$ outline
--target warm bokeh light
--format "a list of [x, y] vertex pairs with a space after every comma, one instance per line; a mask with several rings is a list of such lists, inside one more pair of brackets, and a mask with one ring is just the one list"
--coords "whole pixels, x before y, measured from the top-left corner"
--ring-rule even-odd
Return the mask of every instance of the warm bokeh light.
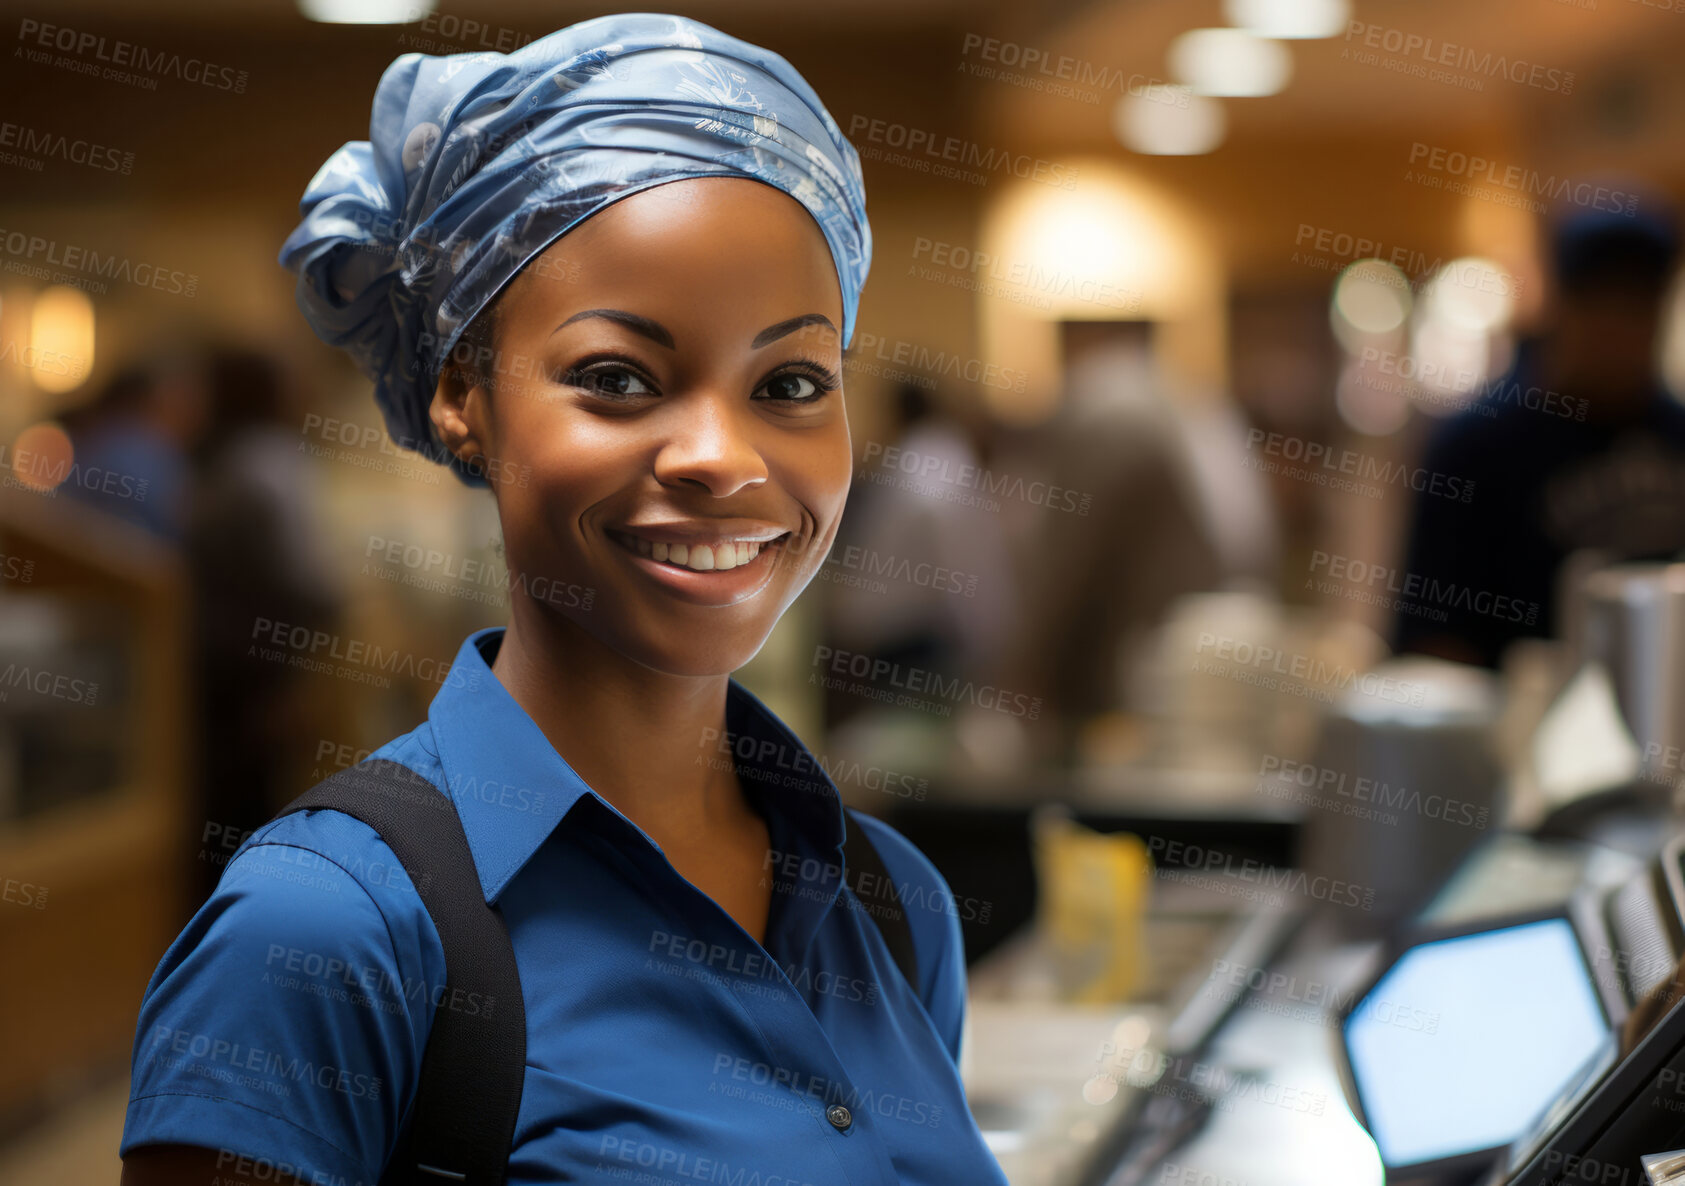
[[31, 312], [30, 349], [25, 361], [32, 380], [40, 390], [57, 393], [74, 390], [86, 380], [93, 363], [95, 344], [95, 311], [91, 299], [79, 288], [57, 285], [44, 290], [36, 297]]
[[22, 377], [26, 369], [24, 359], [30, 339], [30, 311], [34, 297], [34, 289], [21, 281], [7, 285], [0, 295], [0, 362], [4, 362], [6, 371]]
[[1493, 260], [1474, 256], [1455, 259], [1437, 268], [1424, 284], [1410, 319], [1407, 352], [1400, 371], [1413, 383], [1419, 410], [1437, 418], [1450, 415], [1468, 406], [1484, 383], [1505, 370], [1513, 353], [1513, 342], [1506, 331], [1514, 311], [1514, 278]]
[[20, 432], [10, 448], [10, 467], [18, 481], [31, 489], [49, 491], [60, 485], [70, 473], [74, 455], [74, 447], [63, 427], [56, 422], [46, 421], [31, 425]]
[[1125, 95], [1115, 107], [1114, 128], [1119, 141], [1132, 151], [1145, 155], [1197, 155], [1210, 152], [1222, 143], [1227, 131], [1227, 119], [1221, 104], [1184, 87], [1155, 84], [1142, 88], [1140, 93]]
[[1428, 305], [1432, 314], [1471, 331], [1492, 332], [1508, 324], [1514, 308], [1515, 280], [1502, 266], [1490, 259], [1472, 256], [1455, 259], [1442, 266], [1429, 280], [1423, 290], [1423, 302]]
[[1171, 42], [1166, 59], [1173, 75], [1197, 94], [1218, 97], [1258, 97], [1276, 94], [1284, 88], [1292, 76], [1292, 57], [1288, 49], [1278, 42], [1238, 28], [1201, 28], [1183, 33]]
[[1379, 259], [1363, 259], [1348, 265], [1335, 284], [1330, 311], [1331, 322], [1337, 337], [1349, 352], [1356, 353], [1376, 336], [1391, 334], [1402, 326], [1410, 313], [1413, 301], [1408, 279], [1400, 269]]
[[1438, 416], [1449, 415], [1467, 406], [1470, 394], [1489, 377], [1492, 367], [1493, 343], [1490, 335], [1458, 324], [1434, 313], [1424, 305], [1413, 320], [1410, 335], [1409, 358], [1417, 389], [1423, 397], [1418, 405], [1423, 412]]
[[1335, 36], [1345, 28], [1350, 15], [1349, 0], [1225, 0], [1225, 14], [1230, 23], [1262, 37], [1282, 39], [1317, 39]]
[[299, 0], [300, 12], [309, 19], [326, 23], [363, 24], [389, 24], [414, 22], [425, 18], [435, 10], [434, 0]]
[[1209, 230], [1139, 173], [1108, 161], [1085, 158], [1071, 162], [1081, 178], [1080, 187], [1067, 191], [1026, 182], [1006, 189], [985, 217], [979, 247], [996, 259], [1034, 261], [1037, 282], [1048, 301], [1040, 308], [1013, 301], [988, 301], [980, 309], [980, 343], [987, 356], [1003, 365], [1023, 368], [1032, 378], [1030, 390], [1001, 399], [985, 389], [996, 415], [1011, 423], [1034, 423], [1057, 406], [1058, 388], [1035, 380], [1060, 373], [1056, 327], [1061, 320], [1147, 320], [1155, 323], [1159, 367], [1165, 374], [1198, 385], [1221, 385], [1224, 276]]

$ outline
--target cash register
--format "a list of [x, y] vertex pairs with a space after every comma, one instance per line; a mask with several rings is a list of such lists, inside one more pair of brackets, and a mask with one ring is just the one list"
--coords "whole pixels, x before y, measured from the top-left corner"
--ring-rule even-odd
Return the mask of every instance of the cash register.
[[[1342, 1078], [1352, 1110], [1374, 1138], [1390, 1183], [1537, 1186], [1594, 1182], [1608, 1186], [1685, 1186], [1685, 1011], [1673, 973], [1685, 956], [1685, 834], [1680, 834], [1622, 883], [1583, 888], [1560, 910], [1437, 928], [1401, 938], [1341, 1016]], [[1655, 1018], [1635, 1045], [1623, 1050], [1623, 1028], [1640, 1007]]]

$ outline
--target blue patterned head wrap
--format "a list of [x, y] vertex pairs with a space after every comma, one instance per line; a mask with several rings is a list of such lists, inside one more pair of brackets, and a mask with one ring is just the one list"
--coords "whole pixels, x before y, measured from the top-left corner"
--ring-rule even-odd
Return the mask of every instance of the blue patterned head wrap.
[[813, 90], [784, 58], [691, 19], [640, 12], [602, 17], [569, 26], [508, 53], [403, 54], [386, 70], [375, 93], [369, 140], [345, 143], [319, 170], [301, 198], [301, 222], [282, 247], [278, 261], [298, 274], [296, 301], [319, 338], [348, 352], [371, 381], [388, 430], [398, 444], [449, 465], [470, 484], [485, 484], [436, 439], [427, 413], [439, 372], [466, 327], [518, 271], [565, 232], [620, 198], [672, 180], [717, 176], [750, 177], [771, 184], [799, 200], [818, 222], [833, 255], [844, 300], [843, 343], [850, 343], [872, 248], [859, 158]]

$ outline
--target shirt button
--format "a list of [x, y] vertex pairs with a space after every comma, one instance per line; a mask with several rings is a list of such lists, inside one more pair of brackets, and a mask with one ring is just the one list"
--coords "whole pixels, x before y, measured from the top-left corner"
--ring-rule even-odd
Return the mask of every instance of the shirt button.
[[852, 1122], [852, 1116], [850, 1111], [846, 1106], [839, 1104], [833, 1104], [827, 1110], [826, 1115], [829, 1122], [839, 1131], [847, 1130]]

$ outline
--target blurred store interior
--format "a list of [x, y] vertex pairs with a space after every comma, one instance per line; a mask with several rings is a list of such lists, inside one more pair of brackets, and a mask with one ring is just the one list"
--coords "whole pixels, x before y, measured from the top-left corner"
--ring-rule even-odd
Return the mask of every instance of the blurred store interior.
[[[1153, 1114], [1181, 1100], [1132, 1056], [1167, 1048], [1242, 936], [1262, 967], [1341, 984], [1406, 924], [1548, 907], [1568, 888], [1632, 876], [1669, 838], [1685, 713], [1678, 557], [1685, 546], [1685, 435], [1621, 411], [1657, 384], [1685, 395], [1685, 320], [1672, 265], [1685, 184], [1685, 17], [1669, 1], [857, 0], [846, 5], [717, 0], [673, 9], [779, 51], [810, 80], [862, 157], [876, 250], [845, 372], [856, 476], [838, 548], [742, 679], [820, 754], [847, 801], [890, 820], [925, 850], [953, 887], [973, 977], [967, 1074], [975, 1111], [1015, 1183], [1162, 1181], [1380, 1183], [1383, 1160], [1341, 1085], [1322, 999], [1237, 1011], [1192, 1046], [1213, 1064], [1321, 1101], [1302, 1110], [1237, 1087], [1194, 1116]], [[61, 0], [11, 17], [0, 144], [0, 907], [0, 1182], [114, 1182], [136, 1008], [151, 970], [243, 834], [313, 782], [418, 722], [462, 637], [505, 618], [492, 499], [386, 441], [365, 379], [307, 328], [276, 255], [310, 175], [338, 144], [365, 135], [374, 82], [398, 53], [506, 50], [606, 8], [525, 0], [413, 0], [399, 24], [321, 21], [351, 0]], [[407, 658], [387, 671], [313, 671], [252, 647], [258, 622], [305, 628]], [[126, 43], [213, 65], [214, 80], [105, 68], [96, 44]], [[1445, 435], [1486, 400], [1511, 436]], [[1151, 1158], [1127, 1134], [1183, 1124]], [[1524, 460], [1572, 439], [1542, 479]]]

